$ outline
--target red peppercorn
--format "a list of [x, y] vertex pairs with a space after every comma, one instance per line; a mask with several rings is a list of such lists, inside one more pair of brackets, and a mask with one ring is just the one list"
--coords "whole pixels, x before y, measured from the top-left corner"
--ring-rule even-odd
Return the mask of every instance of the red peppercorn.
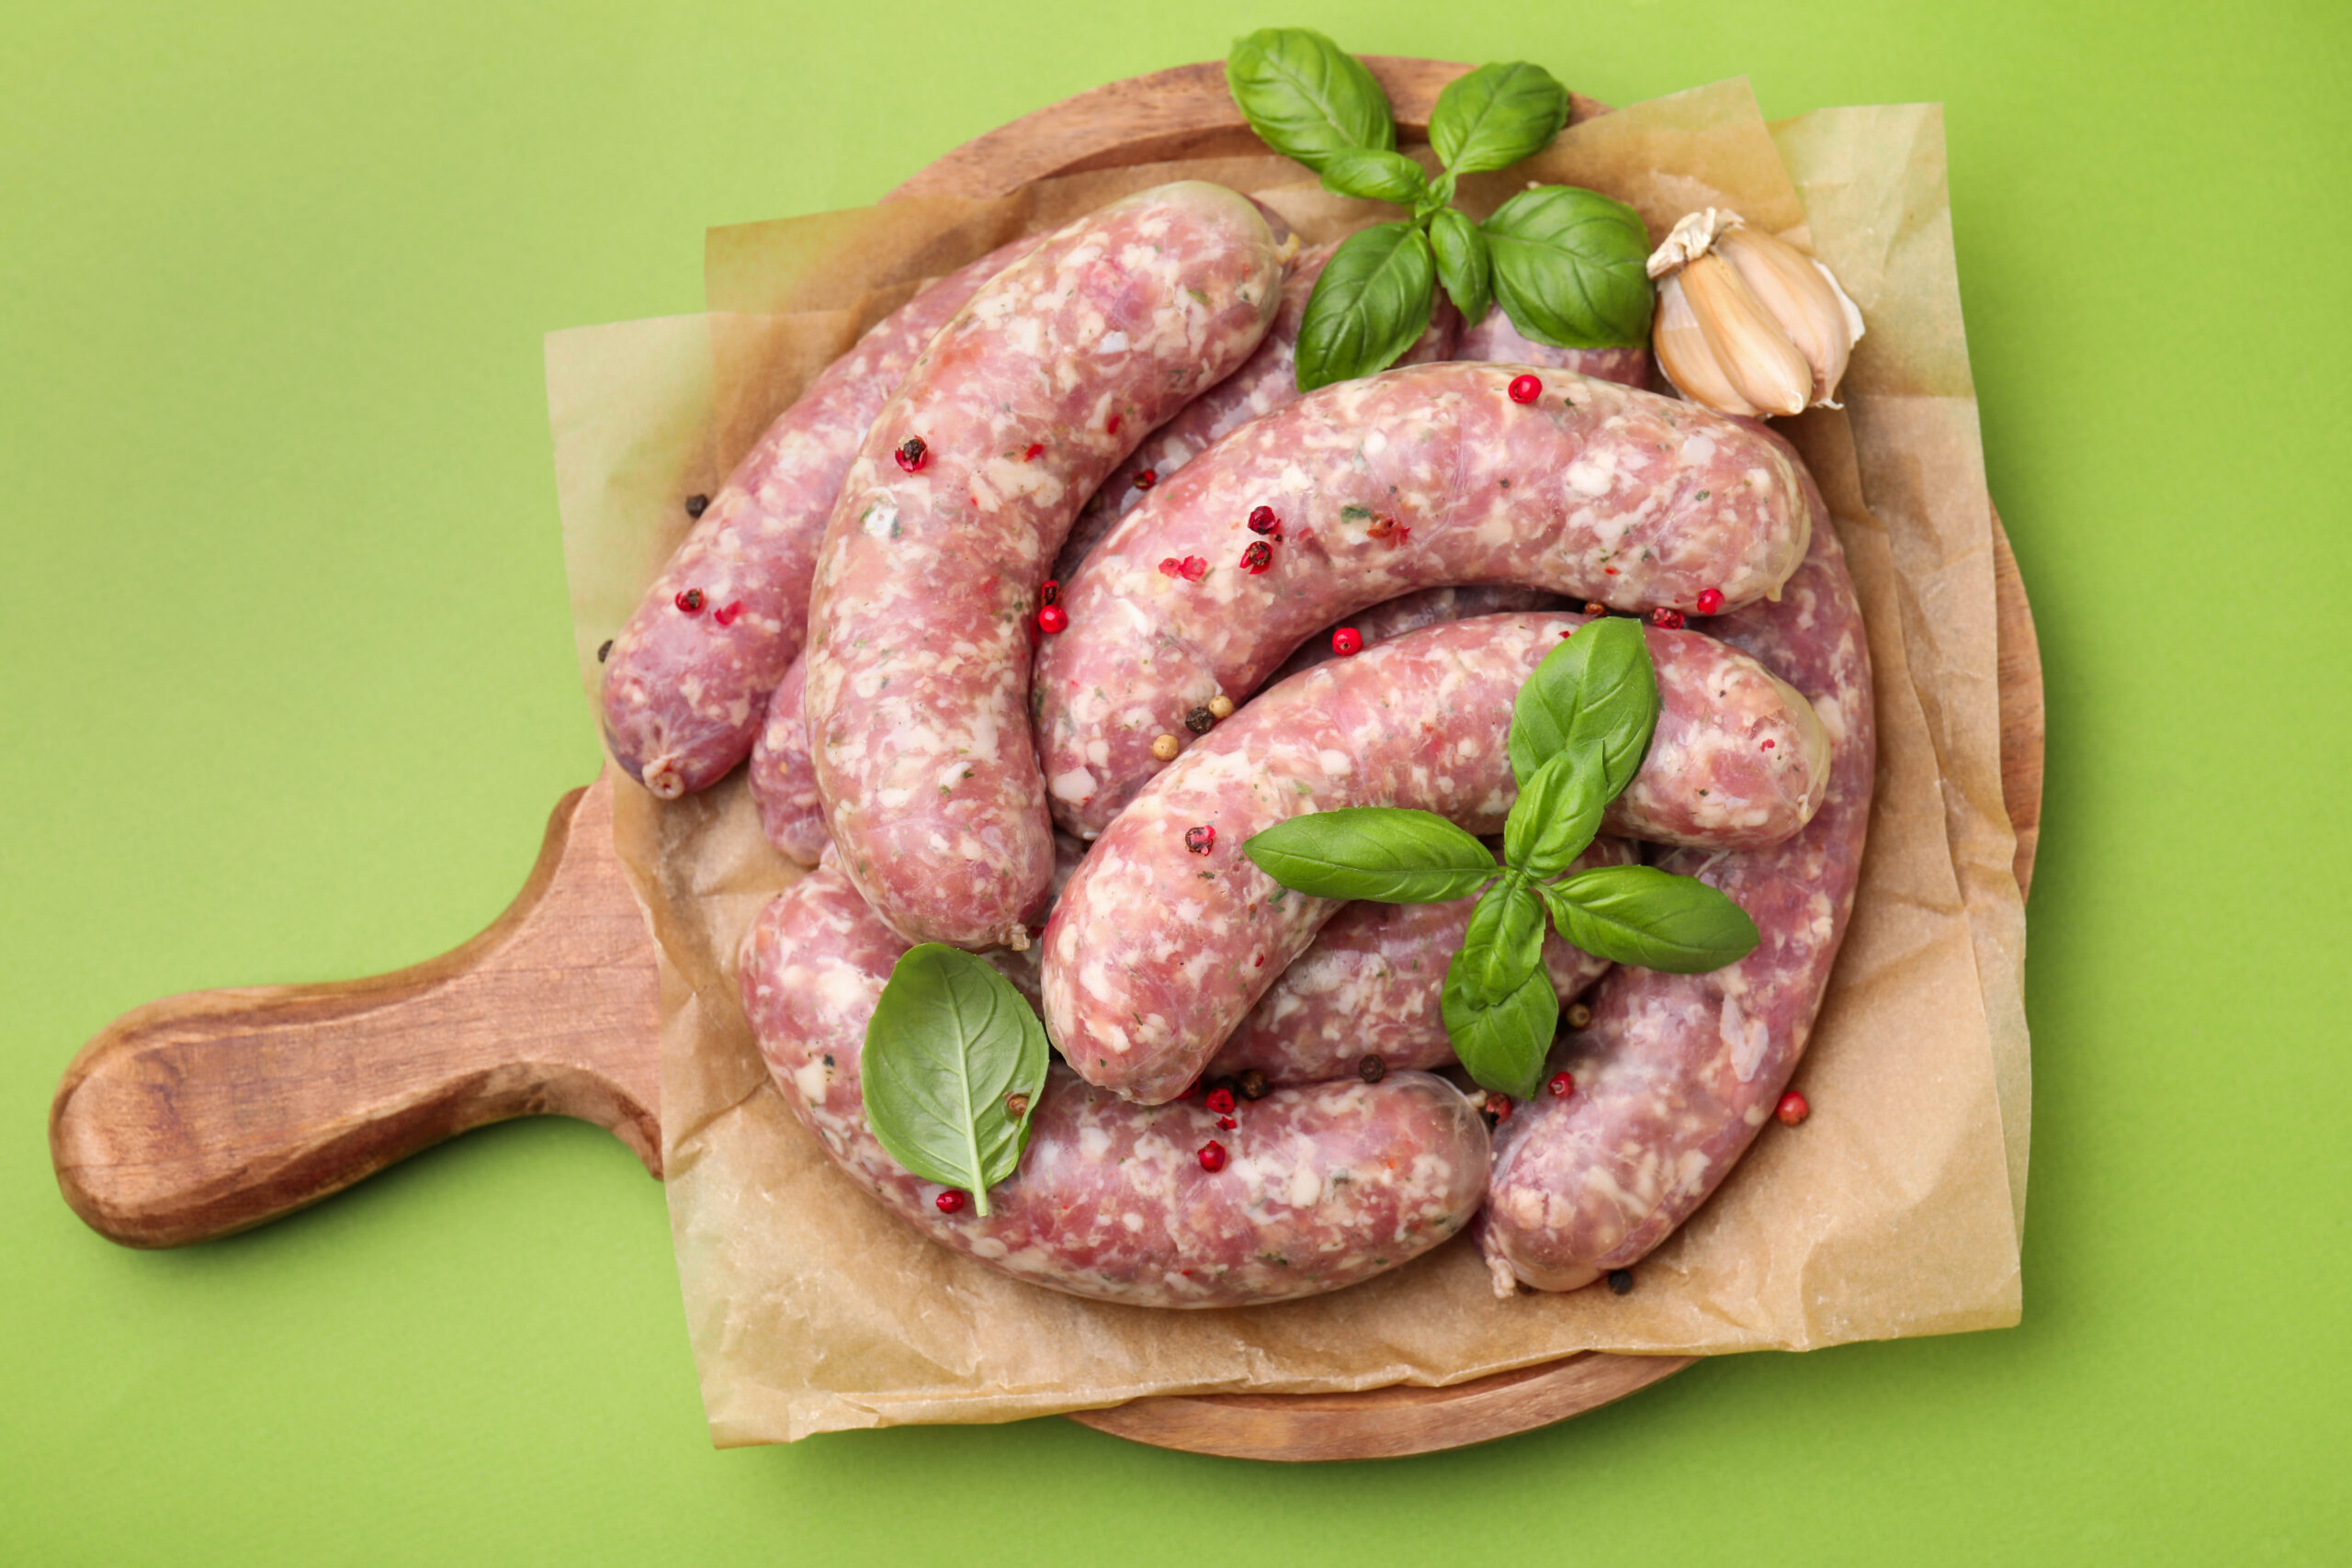
[[1360, 651], [1363, 646], [1363, 639], [1359, 629], [1350, 626], [1336, 628], [1331, 636], [1331, 647], [1334, 654], [1342, 657], [1351, 656]]
[[1681, 611], [1662, 606], [1653, 610], [1650, 619], [1654, 625], [1663, 629], [1681, 629], [1685, 624], [1685, 616]]
[[1218, 1118], [1217, 1124], [1221, 1130], [1231, 1131], [1238, 1129], [1238, 1120], [1229, 1114]]
[[1159, 564], [1159, 570], [1162, 574], [1173, 577], [1179, 576], [1182, 572], [1183, 563], [1176, 557], [1164, 558]]
[[1140, 491], [1148, 491], [1156, 484], [1158, 477], [1155, 470], [1147, 468], [1136, 473], [1132, 481], [1135, 488]]
[[1543, 390], [1543, 383], [1540, 378], [1532, 375], [1521, 375], [1510, 381], [1507, 393], [1513, 401], [1523, 405], [1534, 402], [1540, 396]]
[[1777, 1119], [1783, 1124], [1793, 1127], [1804, 1122], [1810, 1114], [1809, 1103], [1802, 1093], [1791, 1089], [1780, 1099], [1775, 1112]]
[[1034, 461], [1045, 452], [1045, 446], [1043, 443], [1033, 443], [1026, 449], [1024, 453], [1024, 461]]
[[1041, 631], [1048, 635], [1057, 634], [1066, 629], [1069, 624], [1068, 613], [1059, 604], [1048, 604], [1040, 608], [1036, 615], [1036, 625]]
[[1713, 615], [1720, 612], [1725, 599], [1720, 589], [1709, 588], [1701, 592], [1696, 597], [1696, 612], [1702, 615]]
[[1197, 556], [1187, 556], [1180, 564], [1180, 575], [1186, 581], [1197, 583], [1204, 578], [1209, 570], [1209, 564], [1205, 558]]
[[1553, 1076], [1548, 1082], [1549, 1092], [1555, 1099], [1566, 1099], [1574, 1093], [1575, 1081], [1572, 1074], [1563, 1071]]
[[1243, 551], [1240, 561], [1241, 566], [1252, 575], [1260, 575], [1269, 570], [1272, 561], [1272, 546], [1263, 538], [1251, 542]]
[[1761, 750], [1774, 750], [1777, 742], [1771, 739], [1766, 739], [1761, 743]]
[[722, 627], [729, 626], [741, 616], [744, 608], [743, 603], [738, 599], [715, 611], [713, 615], [714, 623]]
[[1280, 519], [1270, 506], [1261, 505], [1252, 510], [1248, 518], [1248, 527], [1254, 533], [1261, 536], [1277, 535], [1280, 527]]
[[698, 615], [705, 606], [707, 600], [703, 591], [698, 588], [690, 588], [677, 593], [673, 600], [676, 608], [689, 615]]
[[895, 455], [897, 463], [904, 472], [913, 473], [924, 467], [928, 457], [928, 446], [919, 437], [911, 437], [898, 447]]
[[1213, 825], [1199, 825], [1188, 829], [1183, 839], [1189, 852], [1197, 854], [1207, 854], [1213, 851], [1216, 839], [1216, 830]]
[[1046, 580], [1039, 587], [1039, 601], [1042, 605], [1051, 605], [1058, 603], [1061, 585], [1057, 580]]
[[1199, 1147], [1196, 1156], [1203, 1170], [1214, 1173], [1224, 1168], [1227, 1161], [1227, 1153], [1224, 1145], [1218, 1141], [1213, 1139], [1206, 1142]]
[[1509, 1096], [1489, 1091], [1484, 1105], [1485, 1111], [1498, 1123], [1508, 1119], [1514, 1110], [1514, 1103]]
[[961, 1212], [967, 1205], [967, 1196], [962, 1190], [945, 1189], [935, 1199], [935, 1207], [944, 1213], [954, 1213]]
[[1220, 1115], [1229, 1114], [1235, 1110], [1236, 1101], [1232, 1089], [1222, 1087], [1210, 1090], [1205, 1099], [1206, 1109]]

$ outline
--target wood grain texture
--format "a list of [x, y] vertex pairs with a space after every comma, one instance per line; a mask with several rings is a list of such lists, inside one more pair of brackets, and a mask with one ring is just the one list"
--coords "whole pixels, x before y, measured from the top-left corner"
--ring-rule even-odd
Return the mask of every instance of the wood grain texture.
[[405, 1156], [471, 1127], [526, 1114], [566, 1114], [609, 1128], [660, 1175], [658, 989], [650, 935], [613, 848], [609, 781], [567, 795], [552, 814], [538, 859], [518, 897], [490, 928], [449, 953], [389, 975], [334, 984], [229, 989], [166, 998], [123, 1015], [90, 1042], [71, 1063], [51, 1110], [50, 1147], [62, 1195], [93, 1229], [128, 1246], [168, 1247], [233, 1234], [316, 1201]]
[[[1230, 98], [1221, 62], [1181, 66], [1091, 88], [982, 135], [936, 160], [892, 192], [890, 196], [948, 195], [986, 197], [1001, 196], [1039, 178], [1184, 158], [1262, 153], [1266, 151]], [[1374, 55], [1362, 58], [1388, 97], [1401, 141], [1426, 141], [1429, 117], [1443, 86], [1473, 68], [1464, 63]], [[1597, 101], [1571, 93], [1571, 125], [1607, 110]]]
[[[127, 1245], [160, 1247], [228, 1235], [313, 1202], [408, 1155], [469, 1128], [520, 1114], [569, 1114], [612, 1129], [659, 1175], [657, 983], [651, 938], [611, 843], [608, 777], [558, 805], [537, 864], [510, 909], [481, 935], [448, 954], [391, 975], [344, 984], [216, 991], [165, 998], [123, 1016], [91, 1042], [70, 1066], [51, 1112], [51, 1152], [65, 1199], [97, 1231]], [[1287, 1461], [1385, 1458], [1463, 1446], [1524, 1431], [1613, 1401], [1681, 1370], [1691, 1359], [1585, 1353], [1443, 1389], [1401, 1387], [1331, 1395], [1205, 1395], [1148, 1399], [1073, 1418], [1131, 1440], [1204, 1453]], [[893, 194], [1002, 195], [1035, 178], [1173, 158], [1259, 151], [1211, 62], [1104, 85], [1025, 117], [947, 153]], [[2004, 795], [2018, 833], [2017, 877], [2029, 884], [2039, 830], [2044, 719], [2038, 644], [2016, 563], [1996, 516]], [[1389, 95], [1405, 141], [1422, 137], [1437, 93], [1466, 65], [1374, 56], [1366, 61]], [[1578, 96], [1573, 120], [1607, 111]]]

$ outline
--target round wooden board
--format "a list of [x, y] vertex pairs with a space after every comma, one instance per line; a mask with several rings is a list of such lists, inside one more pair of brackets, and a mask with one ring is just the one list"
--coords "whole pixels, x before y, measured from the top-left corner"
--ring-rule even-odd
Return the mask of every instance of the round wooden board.
[[[1445, 1388], [1401, 1386], [1339, 1394], [1230, 1394], [1148, 1398], [1070, 1417], [1090, 1427], [1142, 1443], [1204, 1454], [1290, 1461], [1386, 1458], [1456, 1448], [1530, 1430], [1614, 1401], [1679, 1371], [1696, 1358], [1625, 1356], [1589, 1352]], [[1001, 197], [1037, 178], [1176, 159], [1264, 152], [1229, 98], [1221, 62], [1202, 62], [1103, 85], [1015, 120], [943, 155], [892, 194]], [[2029, 882], [2040, 817], [2043, 728], [2041, 669], [2030, 612], [2007, 540], [1996, 515], [2004, 794], [2018, 835], [2017, 869], [2021, 889]], [[1364, 61], [1388, 95], [1402, 141], [1426, 140], [1428, 118], [1442, 87], [1471, 68], [1462, 63], [1369, 55]], [[1607, 111], [1606, 105], [1572, 94], [1571, 124]]]

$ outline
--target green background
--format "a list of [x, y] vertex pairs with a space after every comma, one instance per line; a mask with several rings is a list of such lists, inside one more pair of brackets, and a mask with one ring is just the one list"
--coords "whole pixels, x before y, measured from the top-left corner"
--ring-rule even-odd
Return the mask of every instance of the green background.
[[[2352, 28], [2343, 6], [1645, 1], [1606, 5], [840, 5], [101, 6], [13, 5], [0, 59], [0, 1559], [45, 1563], [1043, 1561], [1283, 1564], [1517, 1554], [1545, 1561], [2324, 1561], [2348, 1536], [2346, 993], [2347, 512]], [[1359, 51], [1543, 62], [1583, 92], [1621, 103], [1746, 72], [1770, 115], [1847, 102], [1940, 99], [1989, 470], [2036, 605], [2049, 678], [2050, 777], [2029, 977], [2037, 1069], [2024, 1325], [2011, 1332], [1708, 1362], [1621, 1405], [1483, 1450], [1390, 1464], [1290, 1469], [1159, 1454], [1052, 1418], [1005, 1428], [899, 1430], [720, 1454], [707, 1446], [658, 1188], [605, 1133], [550, 1121], [478, 1132], [298, 1218], [227, 1243], [151, 1256], [100, 1242], [58, 1200], [44, 1147], [48, 1097], [75, 1046], [128, 1007], [181, 989], [373, 974], [451, 947], [502, 908], [530, 864], [548, 807], [598, 761], [572, 665], [540, 378], [544, 331], [699, 308], [703, 227], [863, 203], [965, 138], [1102, 80], [1221, 54], [1235, 33], [1280, 21], [1319, 25]]]

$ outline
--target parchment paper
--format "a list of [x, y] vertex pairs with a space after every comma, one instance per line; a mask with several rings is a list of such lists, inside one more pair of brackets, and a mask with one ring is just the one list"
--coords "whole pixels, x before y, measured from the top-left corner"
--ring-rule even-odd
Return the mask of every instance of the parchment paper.
[[[1883, 758], [1858, 909], [1799, 1082], [1815, 1108], [1803, 1129], [1770, 1127], [1709, 1205], [1638, 1269], [1634, 1292], [1495, 1297], [1467, 1237], [1383, 1279], [1325, 1298], [1245, 1312], [1167, 1313], [1085, 1302], [1012, 1281], [935, 1247], [881, 1212], [834, 1168], [769, 1083], [735, 1000], [732, 952], [757, 907], [797, 874], [761, 840], [741, 773], [705, 795], [662, 806], [622, 779], [616, 833], [662, 950], [663, 1133], [676, 1257], [708, 1417], [722, 1447], [902, 1422], [991, 1422], [1185, 1391], [1345, 1391], [1400, 1382], [1443, 1385], [1585, 1349], [1717, 1353], [2005, 1326], [2018, 1320], [2029, 1071], [2020, 987], [2023, 921], [2000, 790], [1989, 522], [1951, 245], [1939, 116], [1932, 107], [1826, 110], [1768, 130], [1743, 81], [1634, 106], [1570, 130], [1544, 156], [1470, 193], [1479, 211], [1530, 178], [1585, 184], [1634, 204], [1657, 236], [1689, 208], [1727, 204], [1773, 230], [1804, 230], [1856, 297], [1871, 324], [1847, 383], [1848, 412], [1814, 412], [1792, 428], [1838, 517], [1870, 625]], [[1215, 177], [1269, 199], [1312, 241], [1387, 213], [1319, 192], [1283, 159], [1204, 160], [1045, 181], [1001, 203], [933, 197], [712, 232], [707, 259], [712, 315], [566, 332], [548, 340], [550, 405], [583, 677], [688, 521], [684, 511], [826, 361], [919, 283], [1011, 238], [1170, 177]]]

